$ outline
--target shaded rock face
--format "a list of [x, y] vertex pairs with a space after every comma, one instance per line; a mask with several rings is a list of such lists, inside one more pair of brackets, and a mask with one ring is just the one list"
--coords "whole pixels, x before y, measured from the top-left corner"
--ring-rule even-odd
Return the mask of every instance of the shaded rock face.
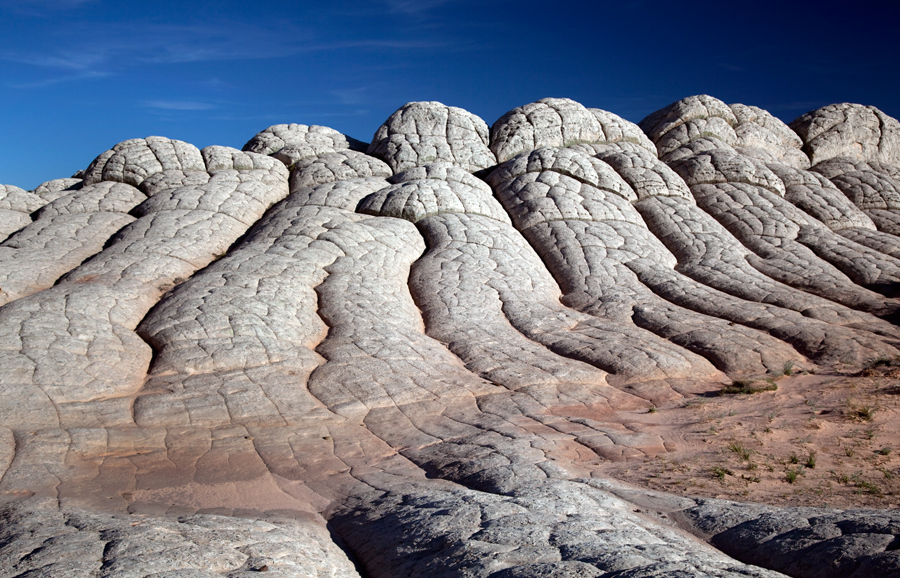
[[126, 141], [99, 155], [78, 178], [50, 180], [32, 191], [0, 185], [0, 576], [248, 576], [264, 570], [281, 576], [614, 577], [689, 576], [887, 576], [900, 574], [897, 514], [781, 508], [675, 497], [622, 486], [600, 476], [599, 462], [666, 454], [667, 443], [621, 416], [719, 387], [727, 380], [780, 371], [795, 364], [812, 369], [899, 355], [900, 165], [897, 121], [868, 106], [836, 104], [804, 115], [788, 126], [762, 109], [702, 95], [684, 98], [636, 123], [568, 99], [550, 98], [515, 108], [490, 126], [468, 111], [434, 102], [408, 103], [388, 118], [368, 145], [326, 127], [281, 123], [258, 133], [240, 150], [153, 137]]

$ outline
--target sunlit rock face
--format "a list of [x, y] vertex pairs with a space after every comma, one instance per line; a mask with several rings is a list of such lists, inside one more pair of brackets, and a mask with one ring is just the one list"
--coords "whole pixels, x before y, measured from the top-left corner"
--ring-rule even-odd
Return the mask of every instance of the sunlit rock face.
[[99, 155], [78, 177], [49, 180], [32, 191], [0, 184], [0, 576], [249, 576], [264, 570], [278, 576], [465, 577], [856, 576], [897, 575], [900, 514], [753, 506], [632, 489], [602, 476], [600, 463], [666, 455], [673, 445], [627, 417], [720, 388], [730, 380], [777, 373], [787, 366], [826, 371], [900, 355], [900, 235], [900, 124], [873, 107], [842, 103], [811, 111], [787, 125], [764, 110], [699, 94], [680, 100], [636, 123], [565, 98], [548, 98], [512, 109], [491, 126], [469, 111], [435, 102], [408, 102], [387, 119], [368, 144], [321, 125], [279, 124], [259, 132], [240, 150], [154, 137], [128, 140]]

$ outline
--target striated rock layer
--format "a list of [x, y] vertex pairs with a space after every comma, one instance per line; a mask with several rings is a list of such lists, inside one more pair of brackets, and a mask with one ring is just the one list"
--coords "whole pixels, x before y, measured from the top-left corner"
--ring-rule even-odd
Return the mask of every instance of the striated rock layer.
[[240, 150], [153, 137], [126, 141], [101, 154], [75, 178], [51, 180], [31, 191], [0, 184], [0, 576], [248, 576], [264, 570], [278, 576], [615, 577], [686, 576], [900, 576], [900, 514], [748, 505], [654, 493], [602, 478], [600, 464], [668, 453], [671, 443], [627, 419], [628, 414], [717, 390], [729, 380], [777, 374], [793, 366], [822, 371], [900, 355], [900, 123], [872, 107], [839, 103], [805, 114], [788, 126], [760, 108], [699, 95], [675, 102], [636, 124], [565, 98], [548, 98], [513, 109], [490, 126], [471, 112], [434, 102], [407, 103], [386, 120], [368, 145], [321, 125], [279, 124], [259, 132]]

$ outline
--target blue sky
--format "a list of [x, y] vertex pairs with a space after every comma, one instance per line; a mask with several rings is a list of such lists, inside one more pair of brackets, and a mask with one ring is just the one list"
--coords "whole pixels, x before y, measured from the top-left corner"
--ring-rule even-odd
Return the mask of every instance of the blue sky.
[[762, 106], [786, 121], [827, 103], [848, 101], [874, 105], [900, 118], [900, 38], [897, 9], [887, 2], [757, 2], [751, 3], [630, 0], [603, 2], [507, 0], [233, 1], [0, 0], [0, 182], [31, 189], [43, 181], [71, 175], [118, 141], [155, 134], [185, 140], [201, 147], [216, 143], [239, 148], [257, 132], [275, 123], [325, 124], [366, 142], [392, 112], [407, 101], [436, 100], [479, 114], [489, 125], [507, 110], [547, 96], [568, 97], [635, 121], [677, 99], [704, 92], [724, 100]]

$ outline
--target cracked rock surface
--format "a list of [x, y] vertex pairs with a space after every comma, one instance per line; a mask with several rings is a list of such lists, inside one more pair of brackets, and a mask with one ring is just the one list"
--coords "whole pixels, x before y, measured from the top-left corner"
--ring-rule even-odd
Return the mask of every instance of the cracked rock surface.
[[795, 365], [824, 372], [900, 356], [900, 123], [872, 107], [841, 103], [807, 113], [788, 125], [760, 108], [700, 95], [679, 100], [636, 123], [565, 98], [547, 98], [512, 109], [491, 126], [469, 111], [435, 102], [408, 102], [388, 118], [366, 145], [327, 126], [276, 124], [253, 136], [241, 150], [217, 145], [204, 148], [157, 136], [127, 140], [102, 153], [77, 177], [48, 180], [33, 191], [0, 184], [0, 576], [170, 577], [218, 576], [389, 577], [837, 577], [900, 576], [900, 517], [894, 512], [775, 507], [678, 496], [633, 487], [605, 478], [601, 464], [666, 456], [674, 444], [631, 417], [710, 394], [733, 380], [773, 376]]

